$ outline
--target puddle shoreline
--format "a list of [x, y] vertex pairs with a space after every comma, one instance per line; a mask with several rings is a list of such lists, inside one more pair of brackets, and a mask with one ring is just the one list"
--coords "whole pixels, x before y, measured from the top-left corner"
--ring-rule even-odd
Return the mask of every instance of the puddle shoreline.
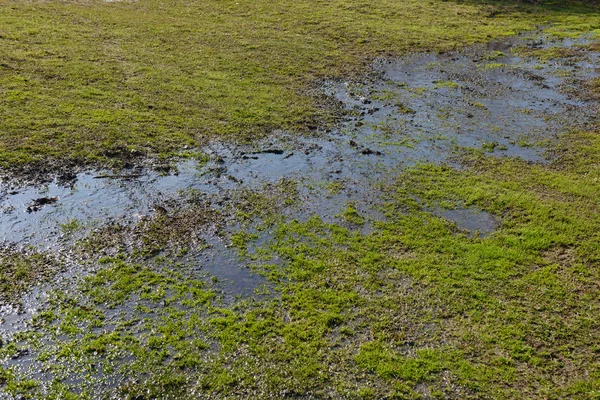
[[[108, 170], [90, 170], [74, 174], [69, 180], [57, 179], [40, 187], [32, 185], [17, 187], [9, 182], [0, 185], [0, 241], [3, 247], [13, 246], [30, 247], [42, 252], [62, 254], [73, 248], [74, 242], [110, 225], [132, 228], [159, 215], [170, 217], [168, 206], [171, 202], [177, 206], [185, 191], [196, 191], [204, 196], [209, 208], [220, 210], [233, 203], [234, 194], [242, 190], [257, 190], [282, 181], [292, 182], [298, 190], [300, 205], [285, 209], [285, 218], [303, 220], [315, 215], [328, 222], [345, 224], [340, 215], [349, 204], [368, 220], [361, 225], [346, 225], [367, 235], [371, 228], [368, 218], [381, 219], [374, 207], [380, 200], [376, 187], [386, 182], [393, 182], [400, 171], [420, 163], [444, 164], [460, 168], [455, 158], [466, 150], [499, 157], [517, 157], [532, 163], [550, 162], [547, 152], [552, 148], [539, 146], [542, 142], [551, 143], [570, 128], [587, 125], [595, 117], [590, 102], [568, 96], [563, 87], [599, 76], [600, 53], [586, 52], [581, 58], [564, 63], [543, 63], [514, 53], [515, 46], [542, 48], [557, 46], [568, 48], [584, 43], [589, 39], [554, 41], [520, 36], [509, 40], [442, 54], [421, 53], [395, 59], [381, 59], [374, 62], [373, 71], [377, 78], [362, 83], [330, 81], [324, 83], [324, 92], [340, 104], [347, 114], [338, 129], [319, 138], [299, 137], [280, 132], [277, 136], [261, 140], [255, 146], [236, 146], [214, 141], [200, 150], [210, 157], [209, 162], [190, 160], [178, 162], [175, 175], [142, 170], [125, 170], [120, 175]], [[192, 253], [186, 261], [187, 273], [217, 278], [222, 298], [249, 297], [267, 281], [262, 276], [252, 273], [217, 233], [230, 231], [235, 222], [232, 217], [223, 227], [210, 225], [196, 237], [210, 245]], [[428, 211], [454, 223], [459, 231], [481, 238], [492, 233], [502, 222], [483, 210], [468, 208], [453, 210], [432, 209]], [[43, 298], [50, 285], [35, 288], [24, 297], [26, 313], [18, 316], [16, 310], [6, 306], [0, 310], [4, 318], [0, 335], [5, 338], [22, 329], [43, 304]], [[75, 263], [69, 267], [64, 278], [74, 284], [88, 270]], [[33, 370], [34, 357], [32, 353], [18, 363], [24, 371]], [[32, 200], [40, 206], [32, 210]]]
[[[422, 162], [462, 167], [454, 160], [465, 149], [499, 157], [518, 157], [529, 162], [549, 162], [547, 155], [552, 148], [537, 146], [541, 141], [552, 142], [567, 130], [590, 122], [594, 116], [589, 101], [570, 97], [563, 87], [599, 75], [596, 66], [600, 61], [600, 53], [587, 52], [575, 60], [540, 63], [534, 58], [521, 57], [514, 48], [570, 48], [589, 42], [589, 38], [552, 41], [532, 33], [442, 54], [418, 53], [395, 59], [378, 59], [373, 63], [372, 72], [377, 78], [360, 83], [334, 81], [324, 82], [323, 91], [344, 109], [347, 116], [337, 129], [321, 137], [301, 137], [279, 132], [276, 136], [263, 139], [251, 146], [213, 142], [201, 149], [210, 160], [184, 160], [177, 163], [176, 173], [167, 174], [141, 169], [124, 170], [119, 173], [107, 170], [90, 170], [69, 175], [69, 180], [57, 178], [43, 186], [29, 185], [18, 187], [12, 182], [0, 183], [0, 243], [59, 253], [95, 230], [110, 225], [133, 226], [155, 215], [165, 203], [180, 198], [182, 192], [192, 190], [207, 195], [212, 207], [219, 208], [230, 201], [231, 194], [242, 189], [254, 190], [284, 180], [295, 182], [302, 193], [303, 208], [290, 211], [289, 218], [306, 218], [315, 214], [329, 222], [339, 222], [339, 214], [347, 203], [352, 202], [368, 213], [379, 200], [373, 186], [393, 180], [399, 171]], [[32, 207], [40, 199], [48, 203]]]

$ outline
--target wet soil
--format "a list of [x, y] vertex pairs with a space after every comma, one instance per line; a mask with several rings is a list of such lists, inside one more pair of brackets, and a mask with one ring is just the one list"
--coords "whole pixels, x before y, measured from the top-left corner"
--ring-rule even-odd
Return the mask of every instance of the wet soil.
[[[361, 82], [326, 81], [322, 89], [345, 110], [345, 117], [337, 130], [320, 137], [306, 137], [280, 132], [251, 146], [214, 142], [201, 149], [211, 158], [207, 163], [188, 159], [177, 164], [176, 173], [165, 174], [141, 169], [116, 173], [105, 170], [80, 172], [46, 184], [19, 186], [12, 180], [0, 186], [0, 233], [4, 248], [31, 248], [52, 254], [78, 254], [80, 262], [73, 262], [55, 281], [39, 279], [20, 301], [8, 301], [0, 310], [4, 322], [0, 327], [0, 334], [6, 339], [25, 328], [32, 316], [44, 308], [46, 291], [58, 288], [69, 292], [83, 276], [99, 268], [97, 258], [111, 254], [107, 243], [88, 248], [88, 255], [81, 254], [81, 243], [90, 238], [109, 238], [133, 253], [153, 229], [167, 239], [152, 256], [163, 253], [169, 241], [186, 248], [185, 257], [179, 258], [186, 273], [209, 281], [223, 299], [253, 296], [266, 282], [265, 277], [252, 273], [238, 253], [230, 248], [232, 234], [245, 225], [239, 218], [241, 204], [236, 194], [246, 190], [273, 192], [281, 202], [276, 211], [282, 218], [304, 220], [316, 215], [324, 220], [366, 233], [372, 229], [372, 221], [384, 218], [377, 211], [379, 185], [396, 180], [399, 171], [419, 163], [443, 163], [460, 169], [461, 155], [473, 151], [499, 157], [518, 157], [531, 163], [549, 163], [553, 140], [570, 129], [583, 128], [595, 120], [592, 100], [573, 96], [573, 87], [600, 75], [597, 67], [600, 56], [599, 52], [576, 50], [587, 38], [558, 40], [537, 36], [524, 36], [445, 54], [422, 53], [396, 59], [375, 60], [370, 74]], [[429, 211], [454, 223], [457, 230], [478, 239], [491, 234], [502, 224], [500, 219], [482, 210], [471, 208], [449, 210], [438, 208]], [[573, 49], [567, 56], [542, 62], [515, 49], [542, 49], [555, 47]], [[10, 357], [4, 364], [15, 367], [26, 375], [36, 377], [35, 352]], [[212, 216], [200, 220], [182, 212], [193, 209], [190, 202], [182, 200], [187, 192], [200, 196], [205, 205], [192, 211]], [[274, 192], [273, 185], [291, 181], [296, 192]], [[110, 313], [118, 314], [136, 306], [135, 299]], [[248, 220], [259, 223], [265, 216], [254, 209]], [[350, 206], [353, 218], [343, 218]]]
[[[339, 182], [347, 193], [368, 192], [371, 181], [390, 176], [391, 171], [421, 162], [452, 163], [462, 149], [476, 149], [493, 155], [517, 157], [533, 162], [548, 162], [545, 143], [566, 130], [585, 126], [593, 116], [587, 102], [570, 96], [566, 88], [574, 82], [589, 80], [597, 75], [597, 52], [580, 52], [582, 56], [542, 63], [534, 58], [522, 58], [510, 53], [516, 46], [543, 47], [573, 47], [578, 41], [568, 40], [554, 43], [537, 38], [517, 38], [509, 42], [497, 43], [448, 54], [416, 54], [405, 58], [378, 60], [374, 63], [372, 76], [364, 82], [325, 82], [325, 91], [339, 101], [349, 116], [337, 131], [320, 138], [302, 138], [281, 132], [252, 146], [232, 146], [222, 143], [213, 143], [203, 149], [212, 159], [206, 166], [191, 159], [177, 163], [177, 174], [133, 171], [115, 175], [111, 170], [77, 173], [67, 183], [59, 178], [45, 185], [18, 187], [5, 183], [0, 190], [1, 207], [0, 230], [4, 241], [46, 246], [60, 236], [59, 225], [75, 220], [83, 224], [105, 224], [111, 220], [134, 221], [153, 212], [154, 205], [181, 190], [196, 189], [205, 193], [214, 194], [241, 187], [255, 188], [267, 182], [289, 179], [306, 182]], [[31, 207], [38, 199], [51, 199], [47, 204]]]

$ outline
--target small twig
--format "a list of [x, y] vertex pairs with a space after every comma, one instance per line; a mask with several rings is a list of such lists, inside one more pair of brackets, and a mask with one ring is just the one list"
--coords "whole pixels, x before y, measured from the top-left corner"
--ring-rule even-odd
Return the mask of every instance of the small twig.
[[95, 179], [122, 179], [133, 178], [137, 178], [142, 176], [142, 174], [130, 174], [126, 175], [100, 175], [92, 177]]

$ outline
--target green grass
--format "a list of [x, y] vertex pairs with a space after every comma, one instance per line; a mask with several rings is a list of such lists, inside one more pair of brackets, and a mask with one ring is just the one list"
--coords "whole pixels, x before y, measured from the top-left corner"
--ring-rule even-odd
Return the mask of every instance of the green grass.
[[356, 205], [350, 202], [343, 211], [337, 217], [346, 222], [356, 225], [364, 225], [365, 221], [364, 217], [360, 213], [356, 208]]
[[[564, 138], [557, 151], [561, 159], [551, 164], [534, 165], [515, 159], [489, 157], [480, 152], [465, 153], [463, 161], [468, 168], [461, 170], [426, 164], [404, 171], [393, 184], [382, 185], [385, 219], [374, 223], [372, 233], [364, 234], [314, 217], [302, 222], [263, 218], [265, 198], [247, 193], [242, 196], [244, 213], [261, 217], [272, 238], [266, 241], [242, 228], [232, 241], [248, 264], [267, 277], [277, 291], [263, 299], [243, 299], [224, 306], [208, 283], [186, 275], [186, 266], [164, 257], [137, 259], [136, 252], [99, 260], [104, 269], [84, 279], [75, 294], [51, 293], [50, 307], [36, 317], [32, 326], [54, 340], [44, 345], [23, 333], [29, 348], [42, 350], [37, 359], [57, 377], [49, 392], [63, 398], [72, 388], [59, 382], [77, 372], [87, 376], [81, 398], [95, 398], [99, 393], [93, 385], [104, 385], [96, 370], [123, 377], [114, 392], [118, 397], [155, 398], [169, 395], [184, 398], [202, 396], [280, 398], [282, 393], [320, 397], [417, 399], [428, 395], [437, 398], [566, 398], [595, 399], [600, 393], [600, 336], [599, 315], [600, 215], [598, 203], [600, 165], [588, 162], [600, 152], [597, 132], [575, 132]], [[491, 213], [501, 222], [497, 231], [484, 238], [467, 236], [449, 222], [423, 210], [437, 207], [474, 207]], [[5, 391], [37, 398], [40, 385], [13, 371], [4, 371]], [[127, 304], [133, 311], [108, 318], [111, 312]], [[2, 349], [7, 356], [17, 349], [12, 341]], [[351, 203], [343, 214], [355, 219], [356, 210]]]
[[[593, 130], [565, 135], [554, 150], [559, 159], [549, 164], [531, 164], [515, 159], [490, 157], [485, 151], [464, 152], [462, 170], [428, 164], [414, 166], [381, 187], [383, 219], [376, 221], [350, 201], [338, 216], [341, 226], [314, 217], [301, 221], [287, 219], [284, 210], [301, 200], [295, 182], [283, 181], [255, 191], [241, 190], [234, 194], [231, 207], [216, 211], [202, 194], [190, 191], [156, 215], [133, 226], [105, 226], [75, 245], [98, 270], [82, 278], [74, 290], [54, 290], [27, 328], [0, 346], [2, 361], [27, 348], [40, 364], [32, 371], [0, 368], [2, 390], [13, 397], [36, 398], [262, 398], [297, 397], [367, 399], [391, 398], [594, 399], [600, 397], [600, 268], [600, 163], [600, 134]], [[0, 8], [1, 160], [6, 165], [53, 159], [106, 162], [131, 151], [165, 157], [208, 136], [250, 140], [277, 126], [301, 130], [327, 119], [307, 90], [318, 78], [352, 75], [374, 55], [424, 49], [441, 50], [512, 32], [546, 20], [557, 23], [549, 31], [562, 36], [598, 29], [600, 18], [591, 6], [552, 7], [443, 2], [233, 2], [171, 3], [150, 1], [130, 3], [4, 2]], [[248, 266], [268, 279], [263, 296], [226, 302], [213, 287], [217, 282], [197, 278], [204, 261], [194, 256], [207, 245], [193, 240], [208, 225], [226, 225], [234, 231], [227, 238]], [[2, 301], [13, 299], [55, 273], [59, 265], [44, 254], [2, 253]], [[488, 237], [470, 237], [453, 224], [426, 211], [447, 206], [486, 210], [501, 223]], [[53, 378], [45, 384], [31, 377], [43, 370]], [[584, 84], [593, 99], [599, 86], [596, 80]], [[73, 220], [62, 227], [65, 233], [78, 230]], [[117, 385], [109, 389], [104, 377], [116, 377]], [[339, 184], [323, 188], [333, 194], [343, 189]], [[357, 232], [368, 221], [370, 234]]]
[[[283, 380], [288, 373], [296, 378], [299, 393], [329, 388], [356, 398], [367, 387], [374, 397], [415, 398], [427, 392], [443, 397], [459, 391], [467, 398], [595, 398], [600, 392], [598, 315], [600, 304], [598, 295], [599, 229], [597, 165], [588, 164], [586, 169], [572, 163], [552, 166], [528, 165], [522, 161], [474, 156], [467, 171], [424, 165], [404, 173], [395, 187], [389, 187], [389, 202], [385, 207], [388, 221], [378, 223], [376, 233], [365, 236], [313, 219], [305, 223], [293, 222], [281, 225], [270, 250], [288, 262], [283, 270], [266, 264], [265, 271], [277, 282], [277, 269], [283, 292], [284, 326], [256, 339], [245, 335], [243, 342], [277, 341], [273, 335], [288, 345], [278, 355], [257, 351], [251, 357], [264, 357], [261, 364], [272, 365], [280, 355], [292, 353], [295, 345], [303, 346], [303, 355], [293, 359], [319, 361], [309, 377], [293, 372], [282, 359], [278, 375], [261, 378], [248, 384], [269, 385], [263, 380]], [[502, 227], [488, 239], [470, 238], [455, 232], [450, 224], [422, 210], [415, 198], [430, 204], [456, 204], [484, 209], [502, 219]], [[597, 151], [597, 134], [579, 133], [569, 138], [586, 146], [572, 146], [566, 153]], [[285, 335], [293, 332], [302, 337], [299, 345]], [[235, 375], [237, 366], [227, 366]]]
[[242, 140], [251, 140], [277, 127], [302, 132], [331, 122], [332, 113], [317, 106], [322, 100], [310, 90], [322, 78], [351, 76], [376, 55], [425, 50], [443, 50], [514, 33], [542, 23], [554, 23], [553, 33], [567, 34], [598, 29], [600, 22], [596, 7], [575, 4], [564, 6], [518, 6], [513, 3], [465, 3], [446, 1], [395, 0], [359, 2], [346, 0], [301, 2], [289, 1], [179, 1], [154, 0], [133, 2], [71, 1], [24, 2], [1, 0], [0, 12], [0, 164], [6, 168], [55, 160], [83, 163], [119, 164], [133, 157], [170, 157], [186, 146], [194, 146], [214, 137]]
[[556, 47], [552, 47], [545, 49], [533, 49], [519, 48], [514, 51], [519, 55], [525, 57], [536, 58], [545, 63], [556, 59], [560, 59], [575, 58], [581, 56], [580, 53], [573, 49], [560, 48]]
[[50, 255], [42, 253], [30, 251], [21, 251], [8, 247], [4, 247], [0, 252], [0, 301], [17, 306], [21, 305], [21, 295], [29, 290], [34, 286], [53, 277], [62, 267], [60, 262]]

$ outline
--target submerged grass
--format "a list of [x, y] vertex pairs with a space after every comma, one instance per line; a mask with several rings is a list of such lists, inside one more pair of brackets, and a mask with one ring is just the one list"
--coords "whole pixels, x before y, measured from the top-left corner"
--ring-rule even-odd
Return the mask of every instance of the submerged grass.
[[1, 0], [0, 12], [0, 166], [14, 168], [28, 163], [58, 160], [80, 163], [123, 163], [137, 157], [169, 157], [187, 146], [195, 146], [209, 138], [222, 137], [251, 140], [275, 128], [310, 130], [330, 120], [331, 114], [318, 106], [319, 100], [308, 90], [318, 79], [345, 76], [359, 70], [374, 56], [408, 51], [445, 50], [531, 28], [537, 24], [553, 24], [553, 32], [567, 34], [599, 29], [598, 7], [572, 2], [558, 6], [534, 6], [511, 3], [491, 3], [405, 0], [359, 2], [346, 0], [301, 2], [285, 1], [184, 1], [153, 0], [140, 2], [66, 1], [42, 1], [28, 2]]
[[2, 267], [0, 271], [0, 301], [19, 307], [22, 294], [29, 291], [32, 287], [53, 277], [63, 266], [61, 262], [51, 255], [32, 251], [21, 250], [8, 246], [0, 249], [0, 264]]
[[[599, 152], [598, 132], [572, 132], [558, 149], [559, 160], [551, 164], [529, 164], [518, 159], [494, 158], [479, 152], [465, 153], [463, 161], [468, 168], [459, 171], [445, 166], [422, 165], [403, 172], [394, 183], [383, 185], [385, 221], [374, 222], [372, 233], [364, 234], [314, 217], [304, 221], [263, 221], [271, 230], [271, 240], [252, 243], [260, 237], [240, 233], [233, 243], [254, 269], [268, 277], [278, 294], [261, 300], [245, 299], [225, 307], [207, 284], [182, 273], [186, 267], [164, 259], [137, 263], [124, 254], [100, 260], [107, 268], [83, 281], [75, 297], [56, 292], [48, 310], [34, 320], [37, 331], [55, 336], [55, 344], [42, 346], [38, 361], [56, 377], [51, 385], [42, 386], [9, 369], [3, 372], [7, 391], [37, 399], [43, 393], [65, 397], [71, 390], [82, 390], [81, 398], [98, 398], [98, 386], [107, 397], [146, 398], [173, 396], [180, 398], [275, 398], [301, 396], [345, 398], [571, 398], [594, 399], [600, 392], [600, 328], [597, 316], [600, 312], [600, 260], [599, 165], [588, 158]], [[486, 210], [502, 222], [498, 230], [486, 238], [467, 236], [453, 224], [427, 211], [436, 207], [466, 207]], [[86, 378], [82, 386], [60, 383], [83, 371]], [[108, 391], [105, 376], [118, 375], [118, 386]], [[354, 223], [358, 211], [349, 203], [344, 214]]]

